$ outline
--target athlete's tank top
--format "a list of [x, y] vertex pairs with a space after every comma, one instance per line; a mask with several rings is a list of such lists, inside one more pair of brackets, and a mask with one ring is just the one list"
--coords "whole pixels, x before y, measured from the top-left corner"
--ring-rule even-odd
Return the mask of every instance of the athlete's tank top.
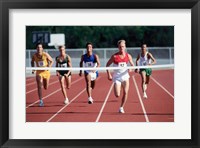
[[[123, 58], [121, 58], [117, 53], [114, 55], [114, 59], [113, 66], [116, 67], [127, 67], [127, 65], [129, 61], [128, 53], [125, 53], [125, 57]], [[129, 72], [128, 71], [127, 69], [121, 69], [117, 70], [114, 70], [115, 74], [120, 74], [125, 72]]]
[[[97, 66], [97, 62], [94, 54], [93, 54], [90, 56], [89, 56], [86, 54], [83, 55], [84, 66], [87, 67], [96, 67]], [[86, 70], [84, 71], [86, 74], [92, 71], [89, 70]]]
[[48, 62], [47, 57], [45, 52], [43, 52], [41, 57], [38, 56], [37, 53], [33, 55], [34, 59], [36, 63], [37, 67], [47, 67], [48, 66]]
[[58, 64], [58, 67], [68, 67], [69, 66], [68, 63], [68, 56], [67, 53], [65, 59], [61, 60], [58, 55], [56, 58], [56, 60]]
[[141, 66], [145, 66], [149, 64], [150, 64], [151, 61], [148, 57], [148, 52], [146, 52], [144, 56], [145, 57], [142, 57], [142, 53], [140, 53], [139, 64]]
[[[58, 67], [63, 67], [61, 68], [68, 67], [69, 67], [68, 62], [68, 56], [67, 53], [65, 59], [62, 60], [62, 58], [61, 60], [59, 56], [56, 57], [56, 61], [58, 65]], [[58, 70], [58, 72], [68, 72], [68, 70]]]

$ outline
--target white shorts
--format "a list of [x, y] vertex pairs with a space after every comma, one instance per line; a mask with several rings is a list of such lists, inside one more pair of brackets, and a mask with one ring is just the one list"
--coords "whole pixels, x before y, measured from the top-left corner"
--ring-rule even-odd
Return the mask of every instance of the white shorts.
[[129, 73], [125, 73], [127, 74], [121, 75], [114, 74], [113, 77], [112, 81], [117, 84], [121, 84], [121, 82], [123, 82], [129, 79], [130, 78]]
[[90, 72], [89, 74], [91, 77], [91, 81], [93, 81], [97, 79], [97, 75], [96, 72]]

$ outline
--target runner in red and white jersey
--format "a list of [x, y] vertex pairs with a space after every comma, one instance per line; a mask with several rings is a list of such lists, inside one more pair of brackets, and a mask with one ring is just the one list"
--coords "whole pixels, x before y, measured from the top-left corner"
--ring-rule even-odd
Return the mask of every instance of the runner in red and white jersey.
[[[114, 90], [115, 96], [118, 98], [120, 96], [121, 88], [123, 89], [123, 93], [121, 105], [119, 111], [121, 113], [125, 113], [124, 110], [124, 106], [126, 102], [128, 96], [129, 86], [129, 70], [125, 68], [123, 69], [114, 70], [113, 77], [111, 74], [109, 70], [107, 70], [108, 78], [108, 79], [113, 81], [114, 83]], [[113, 66], [116, 67], [127, 67], [127, 65], [129, 62], [131, 66], [134, 66], [133, 59], [132, 61], [132, 56], [125, 51], [126, 49], [126, 47], [125, 40], [119, 40], [118, 43], [118, 47], [119, 51], [117, 53], [113, 54], [109, 60], [106, 65], [106, 67], [109, 67], [113, 62]]]

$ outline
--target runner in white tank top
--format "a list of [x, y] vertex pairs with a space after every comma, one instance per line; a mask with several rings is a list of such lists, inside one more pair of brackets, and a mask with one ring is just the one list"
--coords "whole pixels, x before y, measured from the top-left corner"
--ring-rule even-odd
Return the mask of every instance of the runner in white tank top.
[[140, 54], [139, 63], [140, 66], [145, 66], [151, 64], [151, 59], [149, 59], [147, 55], [148, 55], [148, 52], [146, 52], [144, 56], [145, 57], [142, 57], [142, 53]]
[[[146, 66], [151, 65], [156, 63], [156, 61], [152, 54], [148, 52], [147, 53], [146, 47], [147, 49], [147, 45], [146, 44], [142, 44], [141, 48], [141, 52], [142, 53], [138, 54], [136, 61], [136, 66]], [[150, 76], [152, 73], [152, 69], [150, 68], [146, 68], [144, 69], [140, 69], [139, 72], [141, 76], [142, 80], [142, 84], [141, 84], [143, 92], [143, 97], [146, 98], [147, 98], [146, 89], [147, 91], [147, 85], [149, 84]], [[138, 72], [138, 69], [134, 70], [137, 72]]]

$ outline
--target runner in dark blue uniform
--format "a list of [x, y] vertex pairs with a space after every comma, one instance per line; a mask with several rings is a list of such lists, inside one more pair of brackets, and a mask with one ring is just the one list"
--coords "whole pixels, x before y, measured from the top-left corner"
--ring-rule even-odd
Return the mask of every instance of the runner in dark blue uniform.
[[[94, 54], [93, 51], [93, 47], [92, 42], [91, 44], [90, 42], [86, 44], [87, 52], [87, 53], [81, 56], [80, 67], [83, 67], [83, 61], [84, 63], [84, 67], [99, 67], [100, 65], [100, 63], [98, 55]], [[93, 103], [92, 93], [92, 89], [94, 89], [95, 85], [95, 81], [98, 76], [98, 71], [94, 70], [85, 70], [84, 72], [86, 84], [86, 88], [88, 96], [88, 103], [91, 104]], [[79, 74], [81, 77], [82, 75], [82, 69]]]

